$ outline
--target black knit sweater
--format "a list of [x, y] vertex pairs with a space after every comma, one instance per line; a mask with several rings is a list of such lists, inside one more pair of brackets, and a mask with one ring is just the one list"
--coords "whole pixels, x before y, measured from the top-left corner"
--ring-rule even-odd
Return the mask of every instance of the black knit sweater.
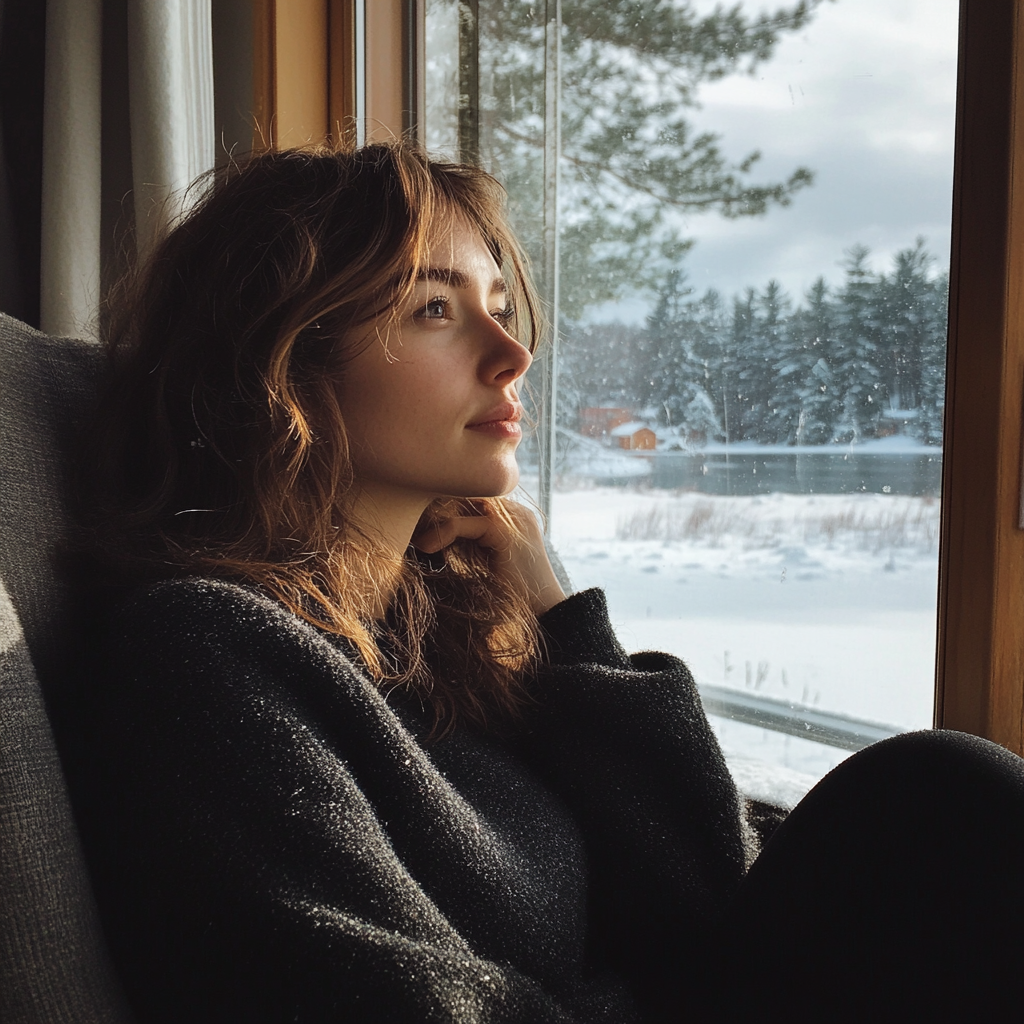
[[666, 654], [625, 655], [612, 634], [600, 590], [578, 593], [541, 618], [551, 653], [521, 728], [501, 739], [459, 730], [442, 742], [425, 746], [428, 718], [415, 702], [384, 697], [345, 653], [346, 647], [251, 589], [213, 580], [169, 581], [137, 593], [113, 613], [84, 719], [79, 712], [75, 795], [115, 961], [141, 1022], [165, 1022], [588, 1022], [685, 1017], [700, 955], [720, 910], [744, 873], [744, 831], [736, 792], [685, 665]]

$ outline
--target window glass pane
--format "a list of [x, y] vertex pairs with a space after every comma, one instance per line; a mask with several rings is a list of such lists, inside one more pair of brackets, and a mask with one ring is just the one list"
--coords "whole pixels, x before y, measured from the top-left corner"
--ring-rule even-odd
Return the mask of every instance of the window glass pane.
[[[838, 0], [765, 10], [749, 2], [727, 10], [712, 2], [566, 0], [562, 3], [432, 0], [427, 4], [427, 144], [435, 151], [478, 161], [507, 185], [512, 214], [551, 301], [555, 293], [543, 228], [557, 209], [558, 259], [556, 453], [550, 498], [552, 539], [576, 587], [603, 585], [624, 644], [679, 653], [690, 665], [737, 776], [749, 793], [790, 800], [859, 745], [892, 731], [931, 725], [958, 3], [954, 0]], [[542, 437], [523, 449], [524, 487], [546, 502]], [[560, 133], [557, 182], [550, 171], [556, 127]]]

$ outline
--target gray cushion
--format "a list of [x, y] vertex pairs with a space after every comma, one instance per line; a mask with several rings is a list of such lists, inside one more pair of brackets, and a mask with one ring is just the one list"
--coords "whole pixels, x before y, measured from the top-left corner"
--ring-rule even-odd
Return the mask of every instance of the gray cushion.
[[12, 602], [0, 583], [0, 909], [0, 1019], [6, 1024], [83, 1024], [128, 1021], [118, 985], [109, 965], [58, 759], [40, 691]]
[[56, 546], [66, 526], [67, 453], [92, 400], [102, 360], [98, 347], [81, 341], [52, 339], [0, 314], [0, 1020], [7, 1024], [79, 1024], [128, 1021], [123, 1000], [108, 961], [57, 755], [33, 662], [57, 684], [73, 662], [73, 628], [66, 591], [55, 566]]
[[91, 406], [104, 362], [99, 345], [75, 339], [53, 339], [6, 315], [0, 314], [0, 551], [0, 575], [16, 608], [40, 681], [48, 688], [52, 676], [60, 672], [67, 645], [59, 645], [56, 638], [69, 636], [68, 599], [55, 567], [56, 544], [66, 529], [68, 461], [76, 436]]

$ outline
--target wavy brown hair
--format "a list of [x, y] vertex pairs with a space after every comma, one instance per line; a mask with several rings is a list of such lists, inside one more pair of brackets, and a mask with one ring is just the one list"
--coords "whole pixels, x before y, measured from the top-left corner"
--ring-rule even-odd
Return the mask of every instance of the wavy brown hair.
[[[433, 710], [435, 737], [462, 721], [485, 729], [515, 713], [525, 698], [522, 679], [539, 654], [537, 623], [523, 591], [490, 568], [488, 554], [470, 542], [457, 542], [440, 559], [392, 558], [350, 515], [353, 473], [338, 387], [359, 326], [397, 309], [410, 293], [425, 258], [428, 231], [460, 217], [477, 229], [506, 279], [513, 315], [511, 329], [533, 352], [541, 325], [522, 252], [506, 222], [503, 190], [491, 176], [472, 167], [434, 162], [407, 142], [356, 149], [321, 147], [255, 155], [243, 164], [232, 164], [194, 187], [204, 190], [193, 210], [108, 299], [107, 345], [112, 365], [111, 383], [87, 445], [82, 475], [87, 543], [109, 578], [121, 584], [198, 574], [254, 584], [316, 627], [349, 638], [379, 684], [408, 687]], [[430, 506], [425, 522], [485, 511], [507, 518], [501, 499], [453, 499]], [[392, 599], [385, 623], [371, 620], [381, 586]]]

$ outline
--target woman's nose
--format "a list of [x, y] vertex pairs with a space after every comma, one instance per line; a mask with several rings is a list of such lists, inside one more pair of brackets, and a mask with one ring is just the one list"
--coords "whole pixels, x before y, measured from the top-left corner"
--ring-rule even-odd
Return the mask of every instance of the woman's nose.
[[488, 350], [482, 366], [482, 374], [487, 383], [508, 384], [525, 374], [532, 363], [533, 357], [528, 349], [513, 337], [493, 318], [488, 317], [491, 325], [488, 332]]

